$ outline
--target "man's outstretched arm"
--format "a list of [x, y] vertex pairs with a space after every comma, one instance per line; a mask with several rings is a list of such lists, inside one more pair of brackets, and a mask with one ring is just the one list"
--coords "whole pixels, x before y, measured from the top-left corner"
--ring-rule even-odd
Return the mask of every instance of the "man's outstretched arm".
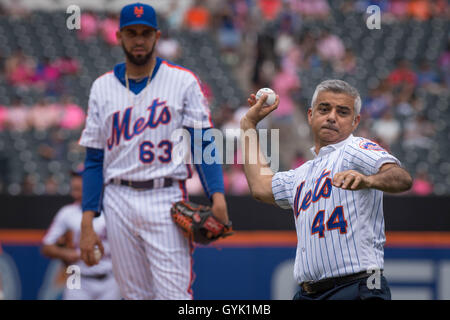
[[398, 193], [406, 191], [410, 189], [412, 185], [412, 179], [409, 173], [398, 165], [394, 163], [385, 163], [376, 174], [366, 176], [354, 170], [348, 170], [336, 174], [333, 179], [333, 185], [342, 189], [355, 190], [370, 188], [381, 190], [381, 191], [391, 193]]
[[251, 194], [256, 199], [265, 203], [276, 204], [272, 190], [272, 181], [273, 173], [268, 163], [261, 150], [258, 135], [256, 129], [256, 124], [278, 107], [279, 101], [278, 95], [275, 102], [272, 106], [263, 106], [268, 95], [264, 95], [257, 103], [254, 93], [248, 100], [250, 108], [244, 117], [240, 120], [241, 134], [241, 142], [244, 170]]

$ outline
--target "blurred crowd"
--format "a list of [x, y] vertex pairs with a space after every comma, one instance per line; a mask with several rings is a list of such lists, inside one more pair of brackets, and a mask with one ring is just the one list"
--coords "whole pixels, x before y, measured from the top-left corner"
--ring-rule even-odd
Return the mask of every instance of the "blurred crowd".
[[47, 58], [41, 61], [37, 61], [32, 57], [25, 55], [19, 48], [16, 52], [2, 61], [2, 73], [6, 79], [7, 83], [13, 87], [23, 91], [34, 90], [39, 92], [44, 96], [57, 96], [64, 93], [64, 77], [69, 75], [76, 76], [79, 72], [79, 63], [76, 58], [66, 56], [60, 57], [53, 61]]
[[80, 130], [84, 124], [85, 116], [85, 112], [83, 108], [72, 101], [71, 97], [65, 96], [60, 99], [52, 101], [50, 97], [43, 98], [34, 105], [27, 105], [18, 97], [8, 106], [4, 106], [0, 105], [0, 131], [26, 132], [30, 130], [37, 131], [46, 131], [55, 128], [60, 128], [68, 130]]
[[[299, 99], [302, 88], [300, 76], [302, 72], [320, 68], [330, 70], [338, 77], [357, 74], [357, 54], [332, 30], [325, 27], [311, 30], [302, 25], [316, 21], [321, 23], [332, 18], [329, 2], [324, 0], [289, 0], [285, 1], [269, 0], [252, 1], [236, 0], [227, 2], [209, 1], [195, 1], [177, 25], [195, 32], [213, 32], [225, 60], [234, 68], [241, 85], [249, 92], [255, 92], [262, 87], [271, 87], [280, 97], [280, 105], [261, 127], [280, 129], [280, 169], [284, 170], [298, 166], [311, 158], [309, 131], [305, 116], [308, 104]], [[363, 96], [362, 121], [356, 134], [376, 141], [389, 150], [399, 143], [403, 149], [429, 150], [436, 132], [433, 123], [426, 115], [424, 101], [416, 94], [419, 88], [431, 94], [447, 93], [450, 86], [450, 69], [449, 65], [450, 41], [434, 66], [424, 59], [418, 66], [412, 66], [406, 59], [397, 59], [395, 68], [370, 91], [368, 96]], [[450, 18], [448, 1], [387, 1], [341, 1], [340, 9], [342, 13], [360, 12], [363, 16], [369, 5], [379, 5], [383, 24], [409, 20], [424, 21], [434, 18]], [[229, 193], [236, 194], [249, 193], [241, 165], [225, 165], [226, 178], [225, 183]], [[245, 111], [245, 106], [233, 111], [224, 103], [214, 116], [214, 123], [221, 129], [239, 128], [239, 120]], [[433, 192], [432, 182], [425, 171], [414, 172], [415, 184], [411, 192], [420, 195], [427, 195]], [[190, 184], [197, 192], [201, 192], [200, 183], [194, 178]], [[276, 26], [267, 32], [267, 26]]]
[[[159, 18], [163, 33], [157, 48], [159, 56], [175, 61], [183, 54], [183, 49], [174, 32], [207, 33], [213, 36], [220, 51], [221, 58], [233, 72], [235, 78], [244, 93], [256, 92], [261, 87], [271, 87], [280, 97], [280, 106], [259, 128], [280, 129], [280, 171], [295, 167], [310, 159], [311, 138], [305, 112], [311, 102], [301, 98], [304, 88], [301, 78], [302, 73], [329, 69], [337, 78], [358, 74], [358, 54], [333, 30], [326, 27], [308, 28], [304, 25], [320, 24], [333, 19], [333, 8], [327, 0], [194, 0], [189, 1], [171, 1], [169, 7]], [[429, 150], [437, 130], [425, 111], [425, 103], [418, 93], [419, 89], [435, 95], [448, 93], [450, 85], [450, 39], [437, 61], [422, 60], [418, 66], [405, 59], [397, 59], [394, 68], [363, 96], [362, 121], [356, 134], [376, 141], [388, 149], [398, 146], [404, 149]], [[38, 61], [18, 50], [10, 56], [1, 58], [1, 74], [9, 85], [22, 90], [35, 90], [43, 96], [35, 105], [26, 105], [18, 98], [7, 106], [0, 106], [0, 131], [51, 130], [54, 141], [59, 141], [59, 129], [79, 131], [83, 126], [86, 106], [79, 106], [69, 97], [64, 95], [65, 77], [80, 75], [80, 62], [74, 57], [64, 56], [52, 61], [48, 60]], [[369, 5], [379, 5], [383, 24], [388, 24], [414, 20], [423, 22], [435, 18], [450, 19], [450, 8], [446, 0], [427, 1], [423, 0], [367, 0], [349, 1], [341, 0], [338, 9], [341, 14], [359, 13], [364, 16]], [[88, 42], [100, 38], [111, 47], [116, 46], [117, 14], [91, 11], [82, 11], [81, 28], [76, 34], [78, 41]], [[204, 82], [204, 90], [212, 104], [214, 125], [222, 130], [239, 128], [239, 120], [248, 108], [244, 103], [247, 97], [239, 97], [244, 104], [238, 108], [231, 107], [226, 101], [214, 101], [214, 93], [209, 84]], [[224, 165], [226, 193], [238, 195], [248, 194], [248, 187], [241, 164]], [[415, 183], [412, 194], [427, 195], [433, 193], [433, 185], [425, 170], [415, 173]], [[191, 194], [203, 193], [198, 175], [188, 181], [188, 188]], [[53, 147], [43, 148], [39, 152], [50, 160], [58, 159], [56, 150], [67, 151]], [[23, 18], [26, 14], [19, 10], [11, 13]], [[48, 190], [58, 189], [50, 180]], [[30, 184], [32, 177], [26, 176], [24, 185]], [[239, 160], [239, 145], [233, 157]], [[227, 139], [237, 139], [232, 133]]]
[[108, 45], [113, 46], [118, 44], [116, 36], [117, 27], [119, 23], [119, 19], [117, 13], [109, 13], [104, 17], [102, 18], [95, 14], [95, 12], [89, 11], [84, 11], [81, 15], [81, 28], [77, 34], [78, 38], [82, 41], [89, 41], [97, 37], [101, 37]]

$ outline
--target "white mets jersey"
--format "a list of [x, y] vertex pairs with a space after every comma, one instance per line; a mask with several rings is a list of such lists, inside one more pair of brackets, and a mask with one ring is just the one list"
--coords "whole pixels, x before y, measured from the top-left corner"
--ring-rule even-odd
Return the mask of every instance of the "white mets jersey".
[[[73, 231], [73, 243], [80, 254], [79, 244], [81, 236], [81, 227], [82, 213], [81, 204], [73, 203], [63, 207], [58, 211], [53, 220], [43, 239], [43, 243], [46, 245], [52, 245], [57, 243], [58, 239], [69, 231]], [[106, 234], [106, 224], [103, 216], [100, 216], [93, 220], [93, 226], [96, 233], [101, 239], [104, 249], [104, 254], [98, 265], [90, 267], [85, 264], [81, 259], [74, 264], [79, 266], [82, 275], [92, 275], [107, 274], [112, 272], [112, 265], [111, 256]]]
[[191, 169], [181, 161], [172, 161], [172, 154], [174, 147], [182, 138], [176, 141], [170, 138], [174, 131], [183, 127], [202, 128], [212, 127], [209, 108], [198, 78], [189, 70], [157, 58], [157, 65], [151, 81], [148, 86], [137, 94], [132, 92], [120, 82], [113, 71], [108, 72], [94, 81], [90, 94], [87, 121], [80, 140], [82, 146], [104, 150], [104, 182], [117, 178], [135, 181], [142, 181], [165, 177], [181, 180], [188, 178]]
[[347, 139], [339, 143], [322, 147], [317, 155], [312, 160], [293, 170], [276, 173], [272, 180], [272, 189], [276, 203], [284, 209], [293, 208], [298, 241], [294, 270], [294, 276], [297, 282], [312, 281], [366, 271], [371, 268], [383, 268], [385, 235], [384, 231], [383, 192], [372, 188], [355, 191], [345, 190], [332, 186], [332, 179], [336, 173], [348, 170], [355, 170], [365, 175], [372, 175], [378, 172], [381, 166], [386, 163], [394, 163], [401, 164], [398, 160], [372, 141], [351, 135]]

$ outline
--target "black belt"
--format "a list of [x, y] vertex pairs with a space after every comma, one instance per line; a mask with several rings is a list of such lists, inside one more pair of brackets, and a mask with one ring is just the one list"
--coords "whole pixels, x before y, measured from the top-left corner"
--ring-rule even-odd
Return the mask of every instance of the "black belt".
[[[141, 181], [133, 181], [118, 179], [112, 179], [108, 182], [111, 183], [126, 186], [131, 187], [135, 189], [147, 189], [145, 190], [154, 189], [155, 187], [155, 181], [153, 180]], [[163, 183], [160, 187], [169, 187], [173, 185], [173, 179], [169, 178], [164, 178], [164, 182]]]
[[94, 279], [99, 280], [103, 280], [107, 278], [110, 274], [108, 273], [104, 273], [106, 274], [100, 274], [86, 275], [82, 274], [81, 276], [84, 278]]
[[300, 284], [301, 288], [308, 294], [315, 294], [324, 292], [346, 283], [366, 278], [372, 274], [365, 271], [357, 273], [348, 275], [341, 277], [328, 278], [317, 281], [307, 281]]

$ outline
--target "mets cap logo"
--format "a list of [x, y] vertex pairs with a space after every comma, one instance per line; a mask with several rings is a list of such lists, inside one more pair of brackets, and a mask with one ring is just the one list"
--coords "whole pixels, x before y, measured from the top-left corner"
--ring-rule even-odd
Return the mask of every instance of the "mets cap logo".
[[384, 149], [376, 143], [372, 141], [365, 139], [361, 141], [359, 145], [360, 147], [360, 148], [368, 150], [379, 151], [385, 151], [385, 149]]
[[134, 13], [137, 18], [140, 18], [144, 13], [144, 11], [143, 6], [135, 6], [134, 9]]

